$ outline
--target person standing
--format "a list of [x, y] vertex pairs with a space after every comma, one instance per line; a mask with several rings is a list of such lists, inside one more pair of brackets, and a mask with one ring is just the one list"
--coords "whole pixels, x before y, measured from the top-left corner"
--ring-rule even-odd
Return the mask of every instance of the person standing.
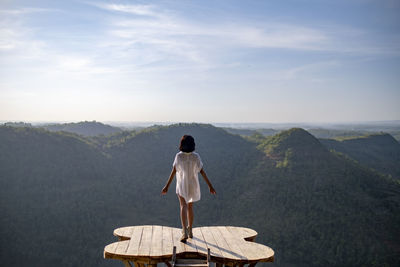
[[180, 241], [185, 243], [187, 239], [193, 237], [192, 229], [194, 216], [193, 213], [193, 203], [200, 200], [201, 195], [199, 182], [198, 179], [198, 173], [200, 173], [209, 187], [209, 192], [215, 196], [216, 192], [203, 169], [203, 164], [198, 153], [194, 152], [195, 146], [194, 138], [188, 134], [181, 137], [179, 149], [181, 151], [177, 153], [174, 160], [172, 170], [168, 180], [161, 192], [164, 196], [168, 191], [168, 189], [175, 175], [177, 180], [176, 185], [176, 191], [180, 204], [180, 215], [182, 227], [182, 236]]

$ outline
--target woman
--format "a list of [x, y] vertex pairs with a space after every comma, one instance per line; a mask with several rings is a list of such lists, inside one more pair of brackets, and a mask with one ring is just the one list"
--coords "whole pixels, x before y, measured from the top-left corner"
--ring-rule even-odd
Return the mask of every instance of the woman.
[[189, 135], [184, 135], [181, 139], [179, 148], [180, 152], [177, 153], [174, 160], [171, 173], [166, 185], [162, 190], [162, 194], [165, 195], [168, 191], [169, 186], [175, 174], [177, 179], [176, 188], [176, 193], [179, 199], [180, 205], [180, 213], [182, 228], [182, 236], [180, 241], [185, 243], [187, 239], [193, 237], [192, 229], [194, 216], [193, 215], [193, 202], [200, 200], [201, 193], [198, 178], [198, 173], [200, 172], [208, 186], [211, 194], [215, 195], [216, 192], [209, 180], [203, 168], [203, 164], [198, 153], [194, 152], [195, 146], [194, 138]]

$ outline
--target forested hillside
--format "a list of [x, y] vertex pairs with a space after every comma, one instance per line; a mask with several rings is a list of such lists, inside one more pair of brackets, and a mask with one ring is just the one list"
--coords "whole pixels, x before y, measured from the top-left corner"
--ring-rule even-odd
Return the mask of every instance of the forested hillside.
[[0, 221], [2, 239], [0, 243], [0, 261], [6, 266], [121, 266], [120, 262], [102, 259], [102, 252], [105, 245], [116, 239], [112, 235], [113, 229], [122, 226], [144, 224], [158, 224], [179, 227], [178, 203], [173, 185], [167, 196], [161, 197], [160, 192], [168, 177], [182, 134], [192, 134], [196, 141], [196, 151], [201, 155], [205, 169], [217, 191], [217, 196], [211, 196], [202, 181], [202, 200], [195, 204], [195, 225], [233, 225], [250, 227], [259, 232], [258, 241], [272, 247], [276, 253], [276, 262], [270, 266], [398, 266], [400, 262], [398, 257], [400, 244], [400, 185], [386, 176], [372, 171], [340, 153], [331, 152], [316, 138], [302, 129], [292, 129], [270, 137], [256, 136], [246, 138], [231, 134], [220, 128], [202, 124], [177, 124], [169, 126], [148, 128], [142, 131], [120, 132], [108, 137], [85, 138], [74, 134], [55, 133], [33, 128], [0, 127], [0, 202], [2, 214]]
[[356, 137], [343, 138], [334, 140], [335, 139], [321, 139], [321, 142], [328, 148], [345, 154], [358, 161], [359, 163], [383, 173], [388, 174], [400, 180], [400, 143], [395, 140], [391, 135], [382, 133], [384, 134], [375, 134]]
[[108, 135], [120, 132], [122, 131], [122, 129], [94, 121], [86, 121], [82, 122], [75, 123], [53, 124], [47, 124], [39, 126], [46, 129], [50, 131], [61, 131], [79, 134], [85, 136]]

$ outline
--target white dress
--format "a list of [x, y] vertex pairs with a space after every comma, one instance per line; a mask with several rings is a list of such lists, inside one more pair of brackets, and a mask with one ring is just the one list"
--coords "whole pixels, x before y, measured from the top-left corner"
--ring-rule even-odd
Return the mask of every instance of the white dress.
[[195, 152], [191, 152], [189, 153], [180, 151], [176, 155], [173, 164], [176, 170], [176, 177], [177, 181], [176, 186], [176, 193], [180, 196], [184, 198], [187, 203], [194, 202], [200, 200], [201, 195], [200, 192], [200, 188], [198, 178], [198, 174], [202, 168], [203, 164], [199, 155]]

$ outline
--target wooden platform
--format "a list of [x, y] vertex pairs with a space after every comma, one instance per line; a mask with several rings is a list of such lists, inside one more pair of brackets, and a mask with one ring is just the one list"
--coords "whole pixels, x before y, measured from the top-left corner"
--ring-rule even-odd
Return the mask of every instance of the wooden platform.
[[200, 227], [193, 229], [193, 239], [189, 238], [185, 244], [179, 241], [181, 234], [181, 229], [171, 227], [154, 225], [145, 225], [143, 226], [134, 226], [119, 228], [114, 231], [114, 235], [118, 237], [120, 241], [107, 245], [104, 250], [104, 258], [109, 259], [116, 259], [124, 261], [127, 266], [127, 261], [132, 262], [139, 266], [143, 264], [151, 265], [163, 262], [168, 265], [171, 260], [174, 246], [177, 247], [177, 256], [183, 258], [187, 257], [196, 258], [206, 257], [208, 247], [210, 250], [211, 261], [221, 264], [232, 265], [230, 266], [249, 264], [254, 265], [258, 262], [273, 262], [274, 256], [274, 251], [270, 248], [264, 245], [253, 242], [257, 234], [254, 230], [247, 228], [228, 226], [222, 226]]

